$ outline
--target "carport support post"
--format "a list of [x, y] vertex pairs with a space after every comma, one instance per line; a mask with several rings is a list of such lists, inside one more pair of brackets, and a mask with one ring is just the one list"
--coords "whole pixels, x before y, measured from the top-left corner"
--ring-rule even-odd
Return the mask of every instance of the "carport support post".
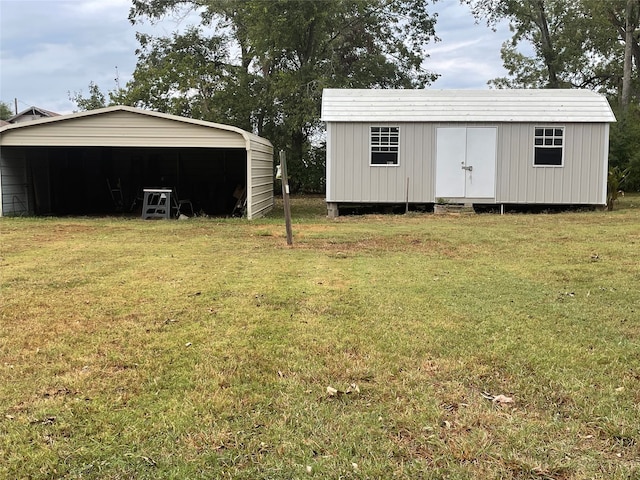
[[285, 153], [282, 149], [279, 153], [280, 158], [281, 176], [284, 209], [286, 228], [287, 244], [292, 246], [292, 236], [291, 217], [289, 197], [289, 187]]

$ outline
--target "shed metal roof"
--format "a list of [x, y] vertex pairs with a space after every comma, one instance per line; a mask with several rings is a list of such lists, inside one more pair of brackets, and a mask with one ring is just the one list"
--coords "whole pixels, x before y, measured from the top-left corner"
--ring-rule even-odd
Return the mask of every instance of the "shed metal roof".
[[440, 90], [348, 89], [325, 89], [323, 93], [321, 119], [326, 122], [367, 122], [376, 121], [419, 122], [583, 122], [591, 123], [616, 122], [615, 117], [605, 97], [589, 90], [563, 89]]

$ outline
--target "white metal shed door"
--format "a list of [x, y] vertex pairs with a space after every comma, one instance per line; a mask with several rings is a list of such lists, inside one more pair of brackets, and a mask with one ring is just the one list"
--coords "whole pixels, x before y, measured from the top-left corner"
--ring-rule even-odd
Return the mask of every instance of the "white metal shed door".
[[461, 166], [465, 165], [466, 159], [466, 128], [437, 128], [436, 161], [436, 197], [464, 197], [466, 188], [465, 183], [465, 177]]
[[436, 162], [436, 197], [477, 198], [493, 198], [495, 194], [496, 136], [496, 127], [444, 127], [437, 129]]

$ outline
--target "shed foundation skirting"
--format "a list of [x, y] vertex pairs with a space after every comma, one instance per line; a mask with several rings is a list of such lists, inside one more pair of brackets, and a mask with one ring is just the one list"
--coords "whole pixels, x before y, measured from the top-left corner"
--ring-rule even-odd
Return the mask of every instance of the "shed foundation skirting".
[[348, 212], [375, 213], [393, 213], [398, 214], [410, 211], [430, 212], [433, 210], [434, 202], [412, 202], [408, 203], [404, 202], [327, 202], [327, 214], [328, 218], [337, 218], [340, 214], [340, 210]]
[[593, 203], [565, 203], [499, 202], [493, 201], [489, 202], [485, 200], [474, 202], [462, 201], [458, 202], [448, 201], [444, 203], [428, 202], [413, 202], [408, 204], [408, 210], [406, 204], [398, 202], [391, 203], [371, 202], [327, 202], [327, 218], [336, 218], [340, 216], [340, 210], [347, 215], [354, 212], [367, 213], [388, 213], [401, 214], [409, 211], [436, 214], [490, 212], [504, 214], [508, 212], [532, 212], [565, 211], [603, 208], [604, 205]]

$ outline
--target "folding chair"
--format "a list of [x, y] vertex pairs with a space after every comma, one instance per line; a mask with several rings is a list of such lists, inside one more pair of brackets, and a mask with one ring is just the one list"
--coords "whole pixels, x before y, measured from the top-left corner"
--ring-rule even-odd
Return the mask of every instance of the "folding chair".
[[115, 208], [117, 212], [123, 211], [124, 207], [124, 201], [120, 179], [118, 177], [116, 184], [112, 186], [108, 177], [106, 181], [109, 192]]
[[[174, 194], [172, 197], [173, 202], [173, 206], [176, 211], [175, 217], [178, 218], [182, 215], [191, 216], [195, 216], [194, 208], [190, 199], [180, 199], [177, 192], [176, 188], [173, 189]], [[188, 210], [185, 209], [188, 207]]]

